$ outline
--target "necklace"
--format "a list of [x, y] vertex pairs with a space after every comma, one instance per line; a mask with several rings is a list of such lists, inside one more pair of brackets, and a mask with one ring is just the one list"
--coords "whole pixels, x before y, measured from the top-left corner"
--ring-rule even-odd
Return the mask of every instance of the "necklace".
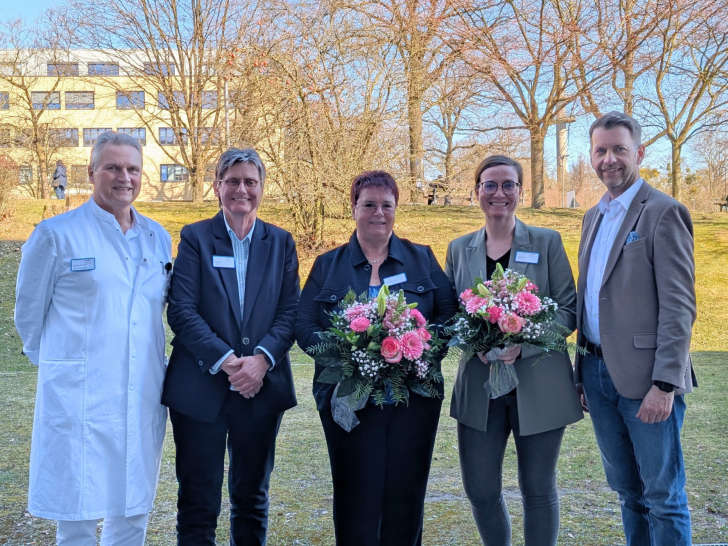
[[373, 265], [379, 262], [385, 257], [388, 255], [386, 254], [375, 260], [371, 260], [367, 258], [368, 263], [372, 264]]

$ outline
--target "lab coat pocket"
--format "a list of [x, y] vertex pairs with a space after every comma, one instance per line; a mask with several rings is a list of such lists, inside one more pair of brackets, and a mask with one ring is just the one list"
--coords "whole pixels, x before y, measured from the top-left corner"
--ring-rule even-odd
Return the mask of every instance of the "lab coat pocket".
[[82, 434], [82, 418], [84, 414], [85, 398], [85, 361], [73, 359], [60, 359], [56, 360], [41, 360], [39, 367], [37, 401], [37, 416], [43, 425], [49, 445], [59, 441], [63, 444], [69, 441], [70, 437], [80, 438]]

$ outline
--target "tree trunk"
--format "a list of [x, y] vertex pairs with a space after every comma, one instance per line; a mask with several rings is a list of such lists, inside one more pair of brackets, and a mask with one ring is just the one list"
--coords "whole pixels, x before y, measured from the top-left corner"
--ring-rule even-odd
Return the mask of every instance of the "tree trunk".
[[421, 109], [421, 98], [415, 89], [415, 85], [410, 84], [408, 100], [409, 151], [410, 191], [410, 199], [414, 202], [419, 199], [420, 193], [417, 187], [417, 182], [422, 182], [424, 188], [423, 158], [424, 156], [422, 138], [423, 122], [423, 115]]
[[672, 195], [676, 200], [681, 201], [682, 194], [681, 189], [682, 180], [681, 163], [681, 149], [682, 145], [676, 142], [672, 142]]
[[544, 189], [544, 138], [540, 131], [535, 131], [531, 130], [531, 183], [532, 197], [531, 206], [535, 209], [539, 209], [545, 206]]
[[191, 186], [192, 186], [192, 199], [194, 203], [202, 203], [204, 198], [204, 172], [200, 173], [198, 169], [191, 169], [189, 173]]
[[40, 185], [40, 195], [41, 199], [50, 199], [50, 188], [49, 184], [47, 170], [48, 172], [48, 163], [45, 154], [39, 154], [39, 160], [38, 164]]

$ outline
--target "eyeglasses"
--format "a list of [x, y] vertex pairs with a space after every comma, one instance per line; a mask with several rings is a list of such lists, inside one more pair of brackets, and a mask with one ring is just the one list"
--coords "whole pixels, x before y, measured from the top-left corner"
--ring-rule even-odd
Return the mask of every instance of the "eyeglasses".
[[[497, 182], [483, 182], [479, 183], [477, 187], [486, 194], [491, 195], [496, 193], [498, 189], [499, 185]], [[504, 194], [508, 195], [512, 195], [516, 193], [521, 183], [507, 181], [503, 183], [499, 186], [502, 188]]]
[[225, 180], [219, 180], [218, 183], [225, 183], [228, 188], [233, 189], [237, 189], [242, 181], [247, 189], [252, 189], [256, 188], [259, 183], [259, 181], [255, 179], [247, 178], [245, 179], [232, 178]]
[[368, 203], [358, 204], [356, 206], [363, 210], [366, 214], [374, 213], [377, 209], [381, 207], [382, 212], [385, 214], [394, 214], [396, 207], [397, 206], [390, 203], [376, 204], [377, 203], [366, 202]]

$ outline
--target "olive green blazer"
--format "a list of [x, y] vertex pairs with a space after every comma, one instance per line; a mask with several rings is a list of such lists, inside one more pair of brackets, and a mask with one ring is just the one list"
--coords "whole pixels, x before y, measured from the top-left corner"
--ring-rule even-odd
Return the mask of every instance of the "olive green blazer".
[[[517, 390], [518, 413], [521, 435], [530, 435], [555, 429], [576, 422], [584, 417], [573, 381], [573, 368], [567, 352], [554, 351], [545, 355], [541, 349], [523, 345], [521, 357], [514, 365], [519, 382]], [[516, 227], [508, 267], [525, 275], [538, 286], [540, 295], [550, 297], [558, 303], [557, 321], [573, 332], [576, 324], [576, 293], [573, 275], [559, 233], [548, 229], [528, 226], [516, 218]], [[484, 384], [489, 378], [490, 367], [475, 357], [468, 360], [461, 358], [451, 400], [450, 415], [463, 424], [482, 431], [486, 430], [490, 399], [486, 395]], [[448, 246], [445, 271], [458, 294], [472, 286], [476, 275], [484, 279], [486, 270], [486, 254], [485, 227], [454, 240]], [[538, 263], [516, 262], [518, 251], [538, 253]]]

